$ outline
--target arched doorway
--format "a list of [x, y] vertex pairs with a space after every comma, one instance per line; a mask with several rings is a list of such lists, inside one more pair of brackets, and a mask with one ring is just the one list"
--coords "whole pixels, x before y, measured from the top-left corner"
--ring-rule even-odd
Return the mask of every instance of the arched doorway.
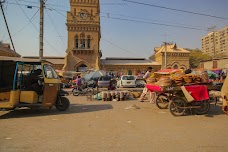
[[89, 69], [88, 68], [85, 64], [81, 64], [81, 65], [77, 67], [76, 71], [79, 72], [85, 72]]

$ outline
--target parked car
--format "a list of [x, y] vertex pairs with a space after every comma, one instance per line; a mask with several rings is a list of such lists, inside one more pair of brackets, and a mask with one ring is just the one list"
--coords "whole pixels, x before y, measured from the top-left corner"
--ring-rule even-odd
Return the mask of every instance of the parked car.
[[141, 88], [145, 87], [146, 83], [144, 79], [136, 79], [136, 86], [137, 88]]
[[122, 76], [121, 76], [119, 81], [117, 83], [117, 87], [136, 87], [136, 81], [137, 77], [132, 75], [124, 75]]
[[103, 76], [99, 78], [97, 84], [98, 88], [108, 88], [109, 84], [110, 84], [111, 78], [110, 76], [106, 75], [107, 76]]

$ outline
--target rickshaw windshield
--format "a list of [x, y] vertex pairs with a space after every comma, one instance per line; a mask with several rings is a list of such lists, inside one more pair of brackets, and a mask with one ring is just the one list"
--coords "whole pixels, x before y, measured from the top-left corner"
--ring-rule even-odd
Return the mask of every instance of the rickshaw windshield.
[[46, 78], [51, 79], [58, 79], [58, 76], [55, 71], [51, 65], [46, 64], [43, 66], [44, 72], [44, 74]]

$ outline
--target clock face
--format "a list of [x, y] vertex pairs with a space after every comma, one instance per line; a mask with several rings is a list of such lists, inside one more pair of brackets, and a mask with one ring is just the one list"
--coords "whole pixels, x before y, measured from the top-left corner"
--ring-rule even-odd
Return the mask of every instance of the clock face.
[[86, 12], [82, 11], [81, 13], [80, 11], [80, 17], [83, 19], [87, 19], [88, 16]]

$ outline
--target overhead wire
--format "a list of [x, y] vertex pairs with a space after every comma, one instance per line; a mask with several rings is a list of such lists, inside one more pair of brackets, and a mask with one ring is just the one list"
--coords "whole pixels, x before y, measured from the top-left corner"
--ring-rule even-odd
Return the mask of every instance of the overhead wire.
[[[57, 52], [61, 55], [61, 53], [54, 48], [48, 41], [45, 37], [43, 37], [46, 42], [53, 50]], [[20, 5], [18, 3], [18, 5], [21, 9], [24, 14], [29, 21], [29, 17], [28, 16]], [[31, 22], [34, 27], [37, 31], [39, 34], [39, 31], [36, 26], [35, 26], [33, 22]], [[16, 0], [15, 0], [16, 2], [17, 4], [18, 2]]]
[[[14, 36], [25, 29], [33, 20], [38, 12], [39, 12], [39, 8], [29, 20], [27, 24], [26, 24], [16, 32], [11, 36], [13, 37]], [[10, 38], [8, 38], [3, 41], [6, 41]]]
[[48, 12], [49, 11], [46, 11], [49, 18], [54, 28], [60, 39], [65, 47], [66, 47], [66, 45], [64, 41], [60, 35], [56, 26], [54, 23], [54, 22], [50, 16]]
[[148, 6], [155, 7], [159, 8], [164, 9], [175, 11], [187, 13], [197, 15], [210, 17], [219, 19], [228, 20], [228, 18], [218, 16], [207, 14], [196, 12], [184, 10], [173, 8], [162, 6], [151, 4], [140, 2], [138, 2], [130, 0], [121, 0], [123, 1], [136, 4]]
[[133, 55], [138, 56], [138, 55], [130, 51], [119, 46], [108, 40], [103, 38], [102, 36], [101, 39], [105, 41], [118, 48], [124, 51]]
[[192, 27], [185, 26], [173, 25], [161, 23], [157, 23], [153, 22], [142, 21], [130, 19], [116, 17], [106, 16], [99, 16], [101, 17], [117, 20], [127, 21], [131, 22], [140, 23], [150, 24], [163, 26], [172, 27], [182, 28], [187, 29], [196, 30], [207, 31], [207, 29]]
[[[163, 21], [156, 20], [159, 22], [163, 22], [164, 23], [150, 22], [144, 21], [140, 21], [136, 20], [123, 18], [115, 17], [111, 17], [112, 13], [105, 13], [109, 15], [108, 16], [107, 18], [118, 20], [122, 20], [132, 22], [142, 23], [151, 24], [165, 26], [180, 28], [190, 29], [195, 30], [201, 30], [205, 31], [205, 29], [201, 27], [194, 25], [190, 25], [179, 23], [175, 23]], [[65, 17], [66, 17], [65, 15], [59, 12], [60, 11], [68, 12], [66, 10], [62, 10], [51, 7], [44, 7], [49, 10], [53, 10], [60, 14], [61, 15]], [[151, 19], [139, 17], [135, 17], [126, 15], [118, 14], [114, 14], [117, 15], [121, 16], [125, 17], [123, 16], [130, 18], [136, 18], [151, 21], [153, 20]], [[172, 24], [179, 24], [177, 25], [170, 25]], [[29, 5], [25, 5], [23, 4], [21, 5], [27, 6]], [[104, 17], [106, 16], [101, 16], [100, 14], [100, 17]], [[165, 24], [165, 23], [169, 23], [170, 24]], [[180, 25], [184, 25], [185, 26], [180, 26]]]
[[155, 21], [165, 23], [175, 24], [180, 25], [189, 26], [192, 27], [190, 26], [198, 28], [203, 28], [203, 27], [190, 24], [186, 24], [174, 22], [170, 22], [159, 20], [152, 19], [150, 18], [140, 17], [127, 15], [121, 14], [111, 13], [103, 12], [99, 12], [101, 13], [109, 15], [107, 16], [115, 15], [123, 17], [133, 18], [138, 19], [146, 20], [151, 21]]

